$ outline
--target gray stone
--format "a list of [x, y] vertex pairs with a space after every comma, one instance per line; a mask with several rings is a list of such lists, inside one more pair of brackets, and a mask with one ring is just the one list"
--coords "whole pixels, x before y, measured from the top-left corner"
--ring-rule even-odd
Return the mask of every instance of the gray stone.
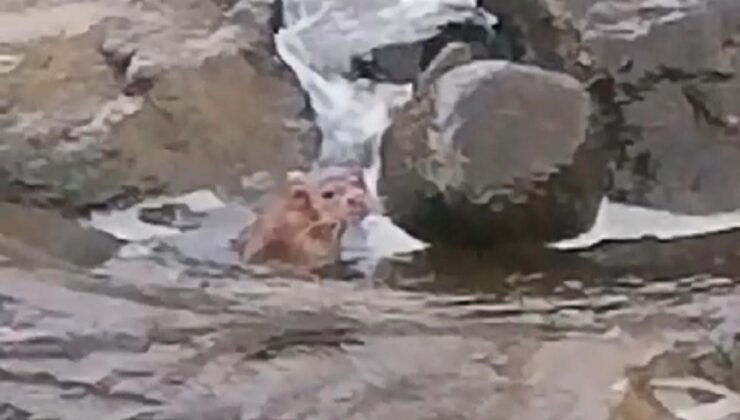
[[740, 154], [737, 147], [740, 137], [735, 121], [740, 112], [740, 84], [737, 77], [740, 66], [738, 51], [740, 16], [740, 3], [730, 0], [698, 0], [685, 2], [666, 2], [654, 7], [625, 2], [597, 2], [583, 16], [583, 44], [598, 65], [611, 73], [616, 79], [617, 98], [623, 117], [621, 138], [624, 149], [623, 158], [617, 162], [611, 197], [617, 200], [684, 213], [701, 214], [733, 210], [740, 207], [740, 190], [734, 181], [740, 174]]
[[383, 164], [379, 188], [388, 212], [395, 222], [422, 240], [481, 246], [508, 240], [551, 240], [574, 235], [589, 228], [593, 222], [603, 189], [606, 171], [606, 159], [595, 152], [601, 140], [589, 125], [591, 106], [589, 96], [578, 82], [570, 76], [533, 67], [492, 60], [473, 62], [445, 73], [427, 93], [404, 108], [384, 135], [381, 153]]
[[18, 8], [0, 12], [0, 21], [14, 23], [2, 29], [3, 55], [18, 57], [17, 63], [0, 71], [0, 95], [6, 103], [0, 124], [0, 137], [4, 146], [0, 154], [0, 199], [73, 210], [130, 196], [136, 201], [142, 192], [163, 191], [179, 192], [206, 186], [221, 185], [238, 190], [239, 177], [260, 170], [278, 171], [305, 164], [302, 146], [315, 133], [311, 124], [301, 123], [307, 102], [290, 70], [275, 59], [270, 37], [271, 3], [244, 0], [232, 10], [221, 10], [214, 1], [170, 3], [155, 1], [148, 7], [139, 7], [135, 1], [86, 3], [67, 0], [19, 3]]

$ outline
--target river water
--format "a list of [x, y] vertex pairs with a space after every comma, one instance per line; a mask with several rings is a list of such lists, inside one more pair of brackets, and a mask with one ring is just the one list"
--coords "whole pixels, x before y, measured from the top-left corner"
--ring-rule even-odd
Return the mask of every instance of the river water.
[[[368, 261], [356, 281], [327, 278], [316, 284], [258, 267], [240, 267], [228, 242], [254, 215], [249, 206], [204, 190], [182, 196], [153, 198], [124, 211], [98, 212], [83, 222], [127, 241], [110, 260], [80, 270], [39, 260], [29, 268], [0, 260], [0, 418], [127, 419], [389, 419], [645, 419], [728, 420], [740, 414], [738, 359], [740, 257], [734, 249], [739, 240], [740, 212], [708, 216], [684, 216], [604, 201], [592, 230], [543, 250], [500, 249], [487, 256], [426, 247], [377, 214], [349, 239], [348, 249]], [[351, 57], [381, 45], [418, 40], [433, 35], [440, 24], [467, 19], [493, 22], [495, 18], [476, 9], [473, 1], [372, 0], [368, 1], [284, 0], [284, 26], [275, 37], [277, 49], [309, 95], [323, 136], [321, 162], [362, 162], [371, 186], [377, 181], [379, 136], [388, 124], [391, 110], [409, 98], [412, 87], [347, 78]], [[185, 205], [192, 211], [171, 227], [142, 222], [140, 214], [172, 205]], [[643, 375], [652, 380], [649, 386], [639, 386]]]

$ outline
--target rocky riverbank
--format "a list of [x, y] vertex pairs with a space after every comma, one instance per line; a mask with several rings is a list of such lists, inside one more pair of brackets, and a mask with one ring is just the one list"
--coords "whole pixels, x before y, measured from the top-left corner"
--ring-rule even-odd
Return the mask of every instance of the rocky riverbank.
[[[738, 104], [736, 97], [740, 3], [730, 0], [634, 1], [610, 0], [483, 0], [477, 10], [459, 4], [437, 10], [430, 3], [239, 0], [233, 1], [146, 1], [4, 0], [0, 12], [0, 419], [419, 419], [729, 420], [740, 415], [737, 355], [739, 280], [737, 213], [698, 219], [624, 210], [618, 202], [698, 215], [737, 210], [740, 190], [734, 181]], [[435, 246], [404, 256], [389, 256], [400, 236], [375, 232], [360, 274], [343, 272], [312, 284], [263, 267], [243, 267], [229, 248], [229, 241], [254, 216], [250, 204], [270, 187], [271, 176], [316, 160], [355, 158], [375, 166], [388, 214], [394, 221]], [[274, 32], [283, 28], [285, 50], [298, 62], [279, 57]], [[682, 224], [671, 233], [639, 238], [672, 223]], [[542, 247], [561, 238], [568, 246]], [[367, 143], [341, 143], [358, 136]]]

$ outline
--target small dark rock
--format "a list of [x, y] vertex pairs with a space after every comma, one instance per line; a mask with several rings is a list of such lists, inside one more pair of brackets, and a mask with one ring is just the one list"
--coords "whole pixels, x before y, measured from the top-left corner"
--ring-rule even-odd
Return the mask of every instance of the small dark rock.
[[143, 208], [139, 210], [139, 218], [142, 222], [158, 225], [167, 226], [183, 230], [192, 230], [200, 227], [200, 219], [205, 216], [203, 213], [194, 212], [185, 204], [165, 204], [161, 206], [154, 208], [153, 207]]
[[409, 44], [396, 44], [384, 47], [374, 49], [371, 54], [372, 58], [372, 62], [376, 68], [380, 69], [381, 74], [374, 77], [378, 80], [387, 81], [394, 83], [408, 83], [414, 80], [422, 70], [422, 49], [417, 44], [411, 43]]
[[579, 54], [581, 35], [570, 14], [576, 5], [572, 3], [560, 8], [561, 2], [530, 0], [513, 1], [508, 0], [480, 0], [481, 6], [499, 19], [496, 31], [499, 36], [499, 48], [504, 48], [503, 55], [514, 61], [536, 65], [546, 69], [575, 73]]

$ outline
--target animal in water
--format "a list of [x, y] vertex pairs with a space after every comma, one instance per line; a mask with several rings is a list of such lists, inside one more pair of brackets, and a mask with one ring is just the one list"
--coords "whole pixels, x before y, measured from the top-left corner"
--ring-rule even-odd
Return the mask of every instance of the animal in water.
[[368, 214], [370, 209], [367, 191], [360, 168], [332, 166], [305, 171], [292, 171], [287, 174], [285, 182], [270, 194], [267, 204], [254, 223], [243, 230], [236, 242], [241, 260], [246, 263], [259, 264], [286, 264], [310, 271], [338, 262], [341, 249], [341, 237], [348, 226], [361, 223]]
[[316, 170], [309, 175], [311, 184], [317, 194], [316, 204], [319, 212], [344, 221], [349, 225], [359, 224], [369, 213], [372, 206], [368, 194], [367, 187], [362, 176], [361, 168], [355, 167], [330, 166]]

